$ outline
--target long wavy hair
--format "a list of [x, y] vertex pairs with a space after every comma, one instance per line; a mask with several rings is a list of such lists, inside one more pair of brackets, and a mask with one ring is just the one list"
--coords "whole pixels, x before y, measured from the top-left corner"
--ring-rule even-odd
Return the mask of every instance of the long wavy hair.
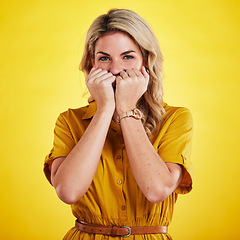
[[137, 103], [137, 107], [142, 111], [143, 115], [142, 121], [147, 135], [150, 136], [159, 131], [165, 115], [165, 111], [162, 105], [163, 101], [162, 65], [163, 61], [163, 57], [159, 45], [157, 38], [149, 26], [139, 15], [132, 11], [124, 9], [110, 9], [107, 14], [101, 15], [97, 18], [95, 20], [90, 27], [87, 34], [85, 44], [84, 51], [79, 69], [84, 72], [85, 76], [88, 75], [92, 67], [91, 58], [94, 59], [96, 41], [106, 33], [117, 31], [123, 32], [129, 35], [139, 47], [142, 53], [144, 65], [148, 69], [150, 78], [147, 90]]

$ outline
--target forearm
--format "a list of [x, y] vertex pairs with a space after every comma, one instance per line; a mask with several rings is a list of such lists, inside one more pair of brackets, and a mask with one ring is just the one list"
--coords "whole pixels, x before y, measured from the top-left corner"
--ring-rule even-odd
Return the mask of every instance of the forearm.
[[131, 167], [133, 173], [136, 181], [139, 187], [145, 196], [152, 202], [161, 202], [171, 194], [175, 189], [178, 185], [181, 179], [181, 175], [182, 171], [180, 166], [174, 164], [174, 171], [170, 168], [168, 166], [161, 158], [153, 147], [146, 134], [143, 126], [140, 120], [139, 120], [130, 117], [121, 119], [121, 127], [123, 134], [126, 146], [128, 157]]
[[102, 151], [113, 113], [113, 109], [109, 108], [105, 110], [97, 110], [95, 114], [88, 127], [79, 141], [73, 149], [60, 165], [53, 169], [52, 176], [52, 182], [54, 186], [59, 197], [65, 202], [72, 203], [76, 201], [82, 197], [88, 189], [91, 183], [97, 168]]

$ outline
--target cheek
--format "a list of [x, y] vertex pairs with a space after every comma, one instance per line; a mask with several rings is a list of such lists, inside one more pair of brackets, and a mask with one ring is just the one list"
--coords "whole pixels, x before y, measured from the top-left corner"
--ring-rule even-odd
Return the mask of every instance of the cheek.
[[92, 59], [91, 63], [92, 61], [92, 66], [95, 68], [97, 68], [97, 64], [95, 64], [95, 63]]
[[97, 69], [97, 68], [101, 68], [101, 65], [98, 64], [98, 62], [92, 61], [92, 66]]
[[[91, 58], [92, 67], [96, 68], [97, 70], [97, 68], [101, 68], [101, 64], [99, 64], [99, 62]], [[96, 58], [95, 57], [95, 59], [96, 59]]]
[[97, 69], [98, 68], [100, 68], [104, 70], [108, 70], [109, 67], [107, 63], [95, 62], [96, 63], [92, 63], [93, 67]]
[[140, 70], [142, 68], [143, 64], [143, 62], [141, 61], [138, 61], [134, 62], [128, 63], [126, 67], [128, 68], [132, 68]]
[[101, 66], [97, 60], [96, 62], [96, 58], [94, 59], [91, 58], [91, 62], [93, 67], [97, 69], [97, 68], [101, 68]]

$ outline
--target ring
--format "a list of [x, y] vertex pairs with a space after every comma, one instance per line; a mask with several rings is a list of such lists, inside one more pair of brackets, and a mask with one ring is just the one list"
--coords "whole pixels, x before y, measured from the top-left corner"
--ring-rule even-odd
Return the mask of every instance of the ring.
[[121, 78], [122, 77], [126, 76], [124, 75], [128, 76], [127, 72], [123, 71], [121, 74]]

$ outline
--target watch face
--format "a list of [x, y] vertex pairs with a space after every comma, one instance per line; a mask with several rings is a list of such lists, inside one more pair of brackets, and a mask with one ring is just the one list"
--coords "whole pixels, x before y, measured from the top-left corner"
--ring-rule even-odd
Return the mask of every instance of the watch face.
[[134, 112], [135, 116], [137, 119], [141, 119], [142, 118], [142, 114], [140, 110], [136, 108], [135, 110], [134, 108]]

